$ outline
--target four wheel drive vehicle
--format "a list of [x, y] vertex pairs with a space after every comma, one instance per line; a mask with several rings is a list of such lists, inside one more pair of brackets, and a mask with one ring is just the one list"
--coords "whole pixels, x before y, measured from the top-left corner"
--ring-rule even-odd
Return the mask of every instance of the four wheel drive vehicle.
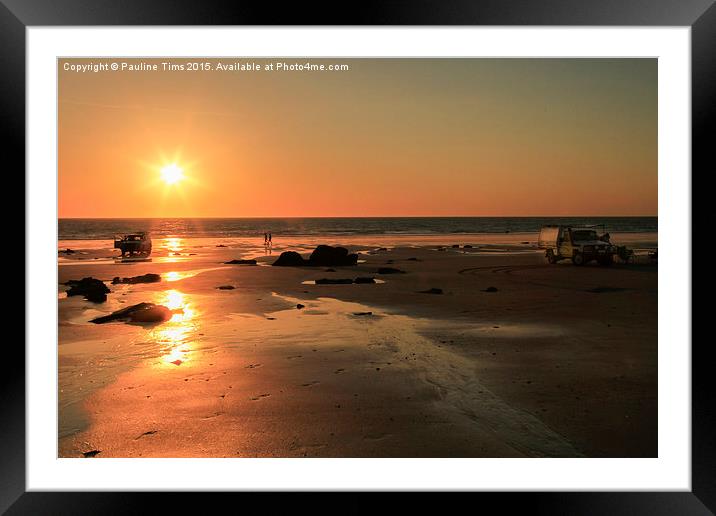
[[559, 225], [557, 226], [546, 226], [541, 229], [538, 242], [539, 247], [546, 250], [545, 255], [550, 263], [556, 263], [561, 260], [570, 259], [576, 265], [582, 265], [595, 259], [602, 265], [609, 265], [613, 262], [613, 258], [618, 248], [610, 243], [608, 233], [603, 233], [599, 235], [593, 226], [573, 226]]
[[144, 232], [135, 233], [115, 236], [114, 243], [114, 248], [120, 249], [123, 257], [127, 255], [131, 257], [135, 256], [146, 257], [151, 254], [152, 244], [149, 234]]

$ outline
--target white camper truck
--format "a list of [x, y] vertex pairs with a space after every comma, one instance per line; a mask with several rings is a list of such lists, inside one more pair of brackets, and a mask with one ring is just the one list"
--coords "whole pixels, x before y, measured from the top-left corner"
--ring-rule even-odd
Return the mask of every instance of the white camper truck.
[[577, 226], [556, 225], [543, 227], [540, 232], [538, 244], [541, 249], [545, 249], [545, 255], [548, 261], [553, 264], [561, 260], [569, 259], [576, 265], [580, 266], [595, 259], [601, 265], [611, 265], [617, 250], [616, 246], [612, 245], [609, 240], [609, 234], [602, 231], [600, 236], [595, 228], [600, 226]]

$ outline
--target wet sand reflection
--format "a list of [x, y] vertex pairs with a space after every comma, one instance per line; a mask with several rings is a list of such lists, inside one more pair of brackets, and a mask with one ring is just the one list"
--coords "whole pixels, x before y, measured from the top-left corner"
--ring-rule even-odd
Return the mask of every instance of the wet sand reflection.
[[194, 349], [193, 341], [194, 333], [197, 327], [197, 313], [190, 300], [189, 296], [177, 290], [173, 289], [157, 293], [156, 303], [161, 304], [175, 312], [167, 323], [153, 330], [153, 338], [161, 347], [161, 365], [171, 364], [178, 366], [191, 360]]

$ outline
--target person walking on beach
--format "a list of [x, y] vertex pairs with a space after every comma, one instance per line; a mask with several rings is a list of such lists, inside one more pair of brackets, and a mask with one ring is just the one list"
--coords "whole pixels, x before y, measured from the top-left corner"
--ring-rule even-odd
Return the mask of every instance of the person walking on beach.
[[272, 235], [270, 231], [268, 234], [268, 241], [267, 245], [268, 245], [269, 254], [271, 253], [272, 249]]

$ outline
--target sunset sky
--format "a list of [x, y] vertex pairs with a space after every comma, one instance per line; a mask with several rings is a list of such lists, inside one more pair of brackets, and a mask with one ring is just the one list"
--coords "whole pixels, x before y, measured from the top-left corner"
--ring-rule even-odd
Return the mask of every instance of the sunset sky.
[[[112, 63], [108, 60], [60, 59], [59, 66], [58, 132], [59, 217], [221, 217], [657, 215], [657, 59], [310, 59], [312, 63], [349, 64], [349, 71], [215, 71], [217, 63], [235, 63], [235, 59], [190, 60], [211, 63], [212, 71], [120, 71], [78, 72], [65, 70], [65, 64]], [[132, 63], [188, 63], [188, 59], [116, 60]], [[240, 59], [244, 63], [307, 62], [303, 59]]]

